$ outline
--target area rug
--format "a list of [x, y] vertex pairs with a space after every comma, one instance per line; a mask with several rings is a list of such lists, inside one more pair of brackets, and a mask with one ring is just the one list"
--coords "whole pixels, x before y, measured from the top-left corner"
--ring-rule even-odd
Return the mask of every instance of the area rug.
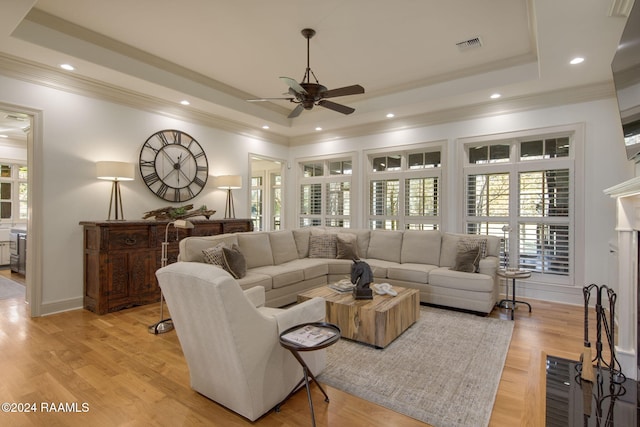
[[384, 350], [343, 339], [327, 349], [327, 368], [317, 379], [322, 383], [437, 427], [451, 427], [460, 426], [479, 427], [488, 425], [513, 330], [513, 322], [458, 312], [427, 307], [421, 307], [420, 319]]
[[25, 298], [25, 287], [15, 282], [4, 277], [0, 277], [0, 300], [14, 298]]

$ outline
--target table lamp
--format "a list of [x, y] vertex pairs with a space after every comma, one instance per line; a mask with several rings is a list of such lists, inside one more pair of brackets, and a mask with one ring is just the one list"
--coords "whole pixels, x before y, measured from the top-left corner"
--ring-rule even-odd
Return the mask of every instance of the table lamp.
[[109, 208], [108, 220], [111, 220], [112, 209], [115, 204], [115, 220], [124, 220], [120, 186], [120, 181], [129, 181], [133, 180], [135, 175], [133, 163], [109, 161], [101, 161], [96, 163], [96, 174], [98, 179], [109, 180], [113, 182], [112, 187]]
[[226, 190], [227, 194], [225, 210], [225, 219], [230, 219], [235, 218], [235, 212], [233, 198], [231, 190], [234, 189], [238, 189], [242, 188], [242, 177], [239, 175], [225, 175], [221, 176], [214, 177], [213, 183], [215, 187]]

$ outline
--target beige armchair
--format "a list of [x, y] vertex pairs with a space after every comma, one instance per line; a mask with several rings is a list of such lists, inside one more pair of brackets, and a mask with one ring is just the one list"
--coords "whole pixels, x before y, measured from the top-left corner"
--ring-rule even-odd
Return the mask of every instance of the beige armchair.
[[[265, 295], [263, 287], [259, 286], [243, 291], [233, 277], [223, 270], [209, 264], [192, 262], [178, 262], [158, 270], [156, 274], [167, 304], [189, 368], [191, 387], [196, 391], [252, 421], [257, 419], [283, 401], [303, 377], [302, 368], [292, 355], [279, 345], [279, 332], [297, 324], [325, 320], [325, 301], [320, 298], [313, 299], [287, 309], [264, 308]], [[325, 350], [304, 353], [304, 359], [314, 374], [319, 374], [325, 367]]]

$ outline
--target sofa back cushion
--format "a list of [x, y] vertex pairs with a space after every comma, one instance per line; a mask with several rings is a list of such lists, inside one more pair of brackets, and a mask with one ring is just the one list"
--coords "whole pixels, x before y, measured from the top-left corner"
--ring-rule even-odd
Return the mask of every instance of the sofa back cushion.
[[402, 263], [412, 263], [436, 265], [440, 265], [440, 256], [442, 236], [439, 231], [428, 231], [408, 230], [404, 232], [402, 241], [401, 260]]
[[274, 264], [279, 265], [292, 260], [298, 259], [298, 253], [292, 230], [284, 230], [282, 231], [274, 231], [269, 233], [269, 238]]
[[400, 263], [401, 259], [401, 252], [403, 236], [403, 232], [399, 231], [377, 230], [372, 230], [370, 233], [370, 240], [367, 252], [367, 258], [371, 258], [376, 259]]
[[238, 241], [238, 245], [246, 260], [246, 267], [250, 269], [251, 268], [274, 265], [274, 260], [272, 252], [270, 240], [268, 232], [251, 232], [247, 233], [241, 233], [237, 234]]
[[205, 262], [203, 252], [205, 250], [213, 247], [220, 243], [224, 243], [227, 247], [231, 247], [239, 242], [235, 234], [220, 234], [222, 235], [208, 236], [199, 236], [189, 237], [181, 240], [179, 244], [179, 261], [188, 262]]

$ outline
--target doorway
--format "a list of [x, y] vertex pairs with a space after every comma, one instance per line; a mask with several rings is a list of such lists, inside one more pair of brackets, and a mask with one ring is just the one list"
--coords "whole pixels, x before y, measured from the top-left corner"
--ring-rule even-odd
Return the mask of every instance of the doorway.
[[0, 294], [30, 302], [31, 294], [30, 282], [26, 277], [26, 240], [29, 218], [28, 214], [30, 205], [29, 200], [30, 167], [29, 162], [30, 146], [33, 140], [32, 136], [33, 116], [27, 113], [0, 107], [0, 284], [6, 292], [0, 292]]
[[283, 216], [284, 208], [283, 192], [284, 186], [284, 168], [285, 161], [273, 159], [251, 154], [250, 157], [250, 170], [251, 174], [250, 189], [250, 206], [251, 218], [253, 222], [254, 231], [271, 231], [283, 229], [285, 225]]

